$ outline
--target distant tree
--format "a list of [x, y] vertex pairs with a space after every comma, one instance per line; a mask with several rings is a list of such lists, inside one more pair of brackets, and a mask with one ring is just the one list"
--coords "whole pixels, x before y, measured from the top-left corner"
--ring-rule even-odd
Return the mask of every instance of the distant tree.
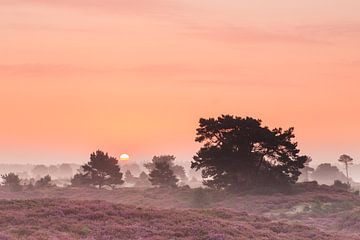
[[340, 162], [345, 164], [346, 172], [347, 182], [348, 186], [350, 184], [349, 180], [348, 167], [349, 165], [353, 164], [353, 159], [349, 156], [345, 154], [344, 154], [340, 156], [338, 160]]
[[59, 169], [58, 167], [54, 165], [50, 165], [48, 168], [48, 171], [49, 175], [55, 178], [58, 176]]
[[311, 168], [309, 165], [312, 160], [312, 158], [308, 156], [307, 155], [306, 161], [304, 165], [305, 165], [303, 171], [305, 175], [305, 182], [308, 182], [309, 180], [309, 173], [314, 171], [314, 168]]
[[150, 172], [149, 177], [149, 181], [150, 181], [152, 185], [156, 186], [165, 187], [177, 187], [177, 184], [178, 180], [171, 169], [169, 163], [163, 161], [159, 161], [154, 163], [154, 169]]
[[59, 177], [64, 178], [71, 178], [73, 175], [73, 171], [70, 164], [61, 164], [59, 167], [59, 171], [58, 173]]
[[342, 182], [346, 182], [347, 180], [346, 176], [335, 166], [333, 166], [329, 163], [323, 163], [319, 165], [311, 175], [312, 179], [317, 181], [318, 183], [323, 184], [332, 185], [336, 179]]
[[292, 141], [294, 137], [293, 128], [284, 131], [280, 128], [271, 130], [267, 127], [261, 126], [261, 120], [257, 120], [249, 117], [243, 118], [226, 115], [222, 115], [216, 119], [212, 118], [206, 119], [200, 119], [200, 126], [197, 130], [196, 142], [203, 143], [203, 147], [199, 150], [191, 164], [191, 168], [198, 170], [202, 169], [202, 175], [204, 179], [204, 185], [214, 188], [236, 190], [257, 186], [272, 185], [271, 186], [292, 184], [296, 182], [300, 174], [300, 169], [304, 167], [306, 156], [300, 156], [297, 143]]
[[43, 188], [52, 186], [51, 183], [52, 180], [50, 175], [47, 175], [41, 178], [37, 181], [35, 183], [35, 187], [39, 188]]
[[163, 162], [167, 163], [171, 168], [174, 164], [175, 158], [176, 160], [175, 156], [171, 155], [161, 155], [159, 156], [154, 156], [151, 161], [152, 162], [145, 163], [144, 166], [146, 168], [151, 172], [155, 168], [155, 164], [159, 162]]
[[35, 178], [39, 178], [45, 176], [49, 174], [49, 168], [44, 165], [37, 165], [32, 169], [32, 173]]
[[82, 170], [80, 174], [82, 174], [85, 179], [88, 179], [91, 184], [99, 187], [99, 189], [104, 186], [110, 186], [113, 188], [118, 185], [125, 183], [122, 179], [123, 174], [120, 171], [120, 167], [116, 158], [108, 156], [110, 155], [99, 150], [93, 153], [92, 153], [90, 157], [90, 161], [86, 164], [82, 166]]
[[175, 175], [176, 176], [183, 182], [187, 181], [188, 180], [187, 176], [185, 172], [185, 168], [183, 166], [177, 165], [172, 166], [171, 168]]
[[149, 180], [149, 176], [143, 171], [142, 171], [139, 176], [136, 180], [135, 185], [137, 187], [149, 187], [151, 184]]
[[125, 182], [132, 184], [136, 182], [136, 179], [132, 174], [130, 170], [127, 170], [125, 173]]
[[154, 169], [155, 165], [155, 163], [160, 162], [166, 162], [169, 166], [176, 176], [176, 177], [182, 181], [186, 181], [187, 179], [187, 178], [184, 167], [179, 165], [177, 165], [174, 163], [176, 158], [172, 155], [162, 155], [158, 156], [154, 156], [151, 162], [147, 163], [144, 164], [144, 167], [148, 169], [150, 173]]
[[3, 184], [7, 187], [12, 191], [20, 191], [22, 190], [21, 181], [19, 177], [19, 176], [14, 173], [11, 173], [2, 175], [1, 176], [3, 180]]
[[126, 173], [127, 170], [128, 172], [128, 170], [134, 175], [139, 175], [141, 172], [140, 166], [138, 164], [134, 163], [128, 163], [126, 160], [125, 163], [124, 163], [120, 165], [122, 170]]

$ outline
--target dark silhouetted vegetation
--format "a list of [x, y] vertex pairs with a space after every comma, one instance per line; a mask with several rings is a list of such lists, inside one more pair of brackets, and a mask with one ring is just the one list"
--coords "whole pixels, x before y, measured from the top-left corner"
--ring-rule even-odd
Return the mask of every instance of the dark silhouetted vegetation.
[[20, 191], [22, 190], [21, 181], [19, 177], [19, 176], [14, 173], [11, 173], [2, 175], [1, 176], [3, 180], [3, 184], [7, 187], [12, 191]]
[[340, 156], [338, 160], [340, 162], [344, 164], [345, 164], [346, 172], [347, 182], [348, 186], [350, 184], [348, 170], [349, 165], [353, 164], [353, 159], [349, 156], [345, 154], [344, 154]]
[[41, 178], [37, 181], [35, 183], [35, 187], [41, 188], [48, 187], [52, 186], [51, 182], [52, 180], [50, 176], [51, 175], [47, 175]]
[[152, 185], [162, 187], [177, 187], [177, 184], [178, 180], [171, 169], [169, 163], [165, 161], [155, 161], [153, 170], [150, 172], [149, 177], [149, 181], [150, 181]]
[[197, 170], [202, 170], [202, 175], [204, 179], [204, 184], [212, 188], [223, 189], [237, 190], [250, 188], [258, 186], [277, 186], [291, 184], [296, 182], [300, 173], [300, 169], [303, 168], [307, 157], [299, 155], [299, 150], [296, 142], [293, 142], [294, 134], [294, 129], [283, 130], [280, 128], [270, 129], [261, 125], [261, 121], [249, 117], [243, 118], [227, 115], [223, 115], [217, 118], [200, 119], [200, 126], [197, 130], [197, 134], [196, 141], [202, 143], [203, 145], [194, 158], [191, 167]]
[[346, 183], [344, 183], [339, 180], [335, 180], [333, 186], [334, 187], [338, 189], [347, 190], [351, 189], [350, 188], [350, 185]]
[[72, 180], [73, 185], [91, 185], [98, 186], [100, 189], [104, 186], [109, 186], [113, 188], [124, 183], [122, 179], [123, 175], [120, 171], [120, 167], [116, 158], [108, 156], [110, 155], [99, 150], [91, 154], [89, 162], [81, 167], [81, 170], [76, 174]]
[[147, 163], [144, 164], [144, 167], [148, 169], [150, 173], [155, 167], [155, 163], [160, 162], [166, 162], [177, 178], [182, 181], [186, 181], [187, 179], [187, 178], [184, 167], [179, 165], [176, 165], [174, 162], [176, 158], [172, 155], [163, 155], [159, 156], [154, 156], [151, 162]]

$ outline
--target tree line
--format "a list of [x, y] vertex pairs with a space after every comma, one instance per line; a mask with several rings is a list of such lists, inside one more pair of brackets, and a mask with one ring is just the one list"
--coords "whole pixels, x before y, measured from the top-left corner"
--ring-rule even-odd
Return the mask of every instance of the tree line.
[[[298, 143], [294, 141], [295, 136], [293, 128], [286, 129], [278, 128], [271, 129], [263, 125], [261, 120], [248, 117], [243, 118], [229, 115], [222, 115], [217, 118], [200, 119], [199, 126], [196, 130], [196, 136], [195, 141], [203, 144], [191, 162], [191, 168], [201, 172], [204, 185], [211, 188], [238, 191], [259, 187], [285, 187], [296, 183], [302, 171], [307, 174], [312, 169], [308, 166], [311, 158], [305, 155], [301, 155], [298, 147]], [[114, 189], [122, 185], [126, 181], [141, 185], [151, 185], [161, 187], [177, 187], [179, 180], [184, 180], [186, 176], [184, 168], [174, 163], [175, 157], [171, 155], [156, 156], [143, 166], [148, 170], [149, 174], [142, 172], [139, 177], [132, 176], [131, 172], [122, 173], [117, 159], [102, 151], [98, 150], [90, 155], [90, 160], [80, 168], [79, 172], [72, 177], [71, 184], [75, 186], [95, 186], [99, 188], [107, 186]], [[348, 155], [341, 155], [339, 161], [345, 164], [346, 170], [353, 160]], [[20, 182], [13, 174], [2, 176], [6, 185], [9, 181]]]

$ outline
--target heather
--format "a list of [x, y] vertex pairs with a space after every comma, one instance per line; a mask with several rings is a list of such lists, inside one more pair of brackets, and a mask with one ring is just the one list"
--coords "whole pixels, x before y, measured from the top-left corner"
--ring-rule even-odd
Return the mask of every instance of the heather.
[[211, 239], [215, 240], [228, 239], [310, 239], [341, 239], [341, 235], [327, 234], [315, 228], [298, 224], [290, 224], [282, 222], [272, 221], [268, 218], [253, 216], [243, 212], [237, 212], [226, 209], [213, 209], [199, 210], [189, 209], [185, 210], [165, 209], [150, 209], [111, 203], [103, 201], [82, 201], [59, 199], [40, 199], [36, 200], [1, 200], [0, 205], [1, 218], [0, 223], [1, 239], [152, 239], [156, 240], [169, 239]]
[[14, 192], [2, 187], [0, 191], [1, 200], [0, 205], [1, 216], [0, 230], [2, 239], [32, 239], [50, 239], [209, 239], [345, 239], [360, 239], [358, 226], [360, 202], [359, 196], [344, 190], [323, 185], [307, 184], [297, 184], [291, 193], [256, 194], [251, 192], [241, 194], [202, 188], [194, 189], [183, 187], [175, 189], [171, 188], [122, 188], [111, 190], [91, 188], [68, 187], [64, 188], [53, 187], [43, 188], [37, 188], [20, 192]]

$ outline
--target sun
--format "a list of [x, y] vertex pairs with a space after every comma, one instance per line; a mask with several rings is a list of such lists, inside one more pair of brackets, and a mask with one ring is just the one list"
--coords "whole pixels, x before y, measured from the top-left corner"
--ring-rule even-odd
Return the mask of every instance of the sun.
[[131, 157], [127, 154], [125, 153], [120, 155], [120, 160], [123, 161], [128, 161], [130, 158]]

